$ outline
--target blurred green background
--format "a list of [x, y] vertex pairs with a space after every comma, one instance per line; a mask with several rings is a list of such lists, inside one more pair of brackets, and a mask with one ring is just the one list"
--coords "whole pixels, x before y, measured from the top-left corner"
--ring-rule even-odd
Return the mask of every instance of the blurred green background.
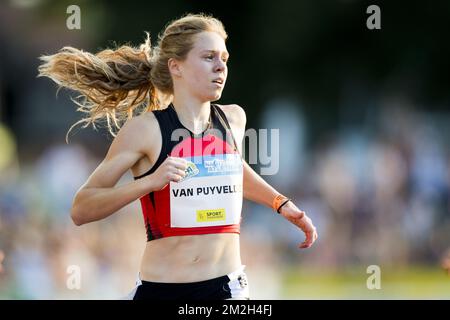
[[[56, 97], [56, 85], [48, 79], [36, 78], [40, 55], [54, 53], [65, 45], [93, 52], [125, 43], [137, 46], [143, 42], [147, 30], [154, 40], [167, 23], [187, 12], [212, 14], [223, 22], [228, 33], [229, 77], [220, 104], [237, 103], [247, 111], [248, 128], [280, 129], [280, 167], [276, 175], [263, 176], [281, 192], [291, 197], [313, 219], [320, 237], [313, 247], [305, 251], [296, 248], [303, 239], [302, 233], [268, 209], [248, 202], [244, 203], [241, 240], [243, 261], [247, 268], [252, 299], [450, 299], [450, 200], [450, 45], [448, 39], [450, 27], [450, 2], [441, 0], [431, 2], [331, 0], [276, 1], [260, 0], [215, 2], [199, 1], [91, 1], [9, 0], [0, 4], [0, 299], [112, 299], [124, 296], [132, 290], [145, 243], [145, 231], [139, 202], [134, 202], [105, 220], [78, 227], [71, 223], [69, 212], [73, 195], [103, 158], [112, 140], [106, 130], [74, 130], [67, 145], [64, 134], [80, 116], [70, 98], [76, 94], [62, 89]], [[67, 6], [76, 4], [81, 9], [81, 31], [66, 28]], [[381, 9], [381, 30], [368, 30], [366, 7], [376, 3]], [[370, 290], [367, 286], [367, 266], [380, 266], [382, 288]], [[67, 268], [72, 265], [80, 266], [82, 285], [79, 290], [69, 290]], [[133, 180], [128, 173], [118, 184]], [[265, 166], [261, 161], [253, 166], [257, 170]]]

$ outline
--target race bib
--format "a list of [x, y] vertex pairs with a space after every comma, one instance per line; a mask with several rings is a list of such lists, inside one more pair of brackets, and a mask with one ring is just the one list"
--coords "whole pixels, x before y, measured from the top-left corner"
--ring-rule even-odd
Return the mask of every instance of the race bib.
[[243, 193], [243, 169], [242, 160], [239, 154], [222, 154], [218, 155], [187, 157], [188, 165], [184, 179], [179, 182], [170, 182], [170, 215], [171, 227], [183, 228], [216, 226], [238, 224], [241, 216]]

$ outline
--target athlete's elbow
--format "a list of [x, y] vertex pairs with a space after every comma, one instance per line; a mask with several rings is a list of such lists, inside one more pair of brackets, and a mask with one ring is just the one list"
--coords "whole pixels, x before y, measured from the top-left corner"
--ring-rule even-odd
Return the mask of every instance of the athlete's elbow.
[[86, 223], [85, 219], [84, 219], [82, 214], [74, 207], [73, 206], [70, 214], [72, 221], [76, 226], [80, 226]]
[[72, 206], [70, 213], [71, 218], [73, 222], [76, 226], [80, 226], [88, 222], [86, 218], [87, 217], [86, 212], [87, 211], [80, 198], [79, 194], [78, 192], [73, 201]]
[[86, 192], [82, 192], [77, 193], [74, 199], [70, 213], [73, 223], [78, 226], [99, 220], [109, 215], [105, 209], [109, 209], [101, 205]]
[[71, 217], [73, 222], [76, 226], [80, 226], [84, 224], [80, 219], [75, 217], [72, 215]]

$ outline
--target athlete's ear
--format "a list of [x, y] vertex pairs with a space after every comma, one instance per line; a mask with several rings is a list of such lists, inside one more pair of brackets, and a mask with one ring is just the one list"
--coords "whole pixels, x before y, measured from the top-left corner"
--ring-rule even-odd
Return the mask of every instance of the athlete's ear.
[[170, 58], [168, 61], [168, 67], [170, 72], [172, 76], [179, 77], [181, 77], [181, 69], [180, 62], [177, 60], [173, 58]]

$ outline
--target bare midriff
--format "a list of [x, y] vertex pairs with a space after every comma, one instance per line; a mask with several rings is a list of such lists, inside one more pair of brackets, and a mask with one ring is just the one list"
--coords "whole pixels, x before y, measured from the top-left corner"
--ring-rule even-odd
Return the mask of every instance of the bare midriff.
[[140, 272], [141, 280], [156, 282], [173, 283], [181, 283], [202, 281], [214, 278], [228, 274], [238, 269], [241, 265], [239, 234], [235, 233], [220, 233], [213, 234], [186, 236], [175, 236], [149, 241], [146, 246], [142, 260]]

